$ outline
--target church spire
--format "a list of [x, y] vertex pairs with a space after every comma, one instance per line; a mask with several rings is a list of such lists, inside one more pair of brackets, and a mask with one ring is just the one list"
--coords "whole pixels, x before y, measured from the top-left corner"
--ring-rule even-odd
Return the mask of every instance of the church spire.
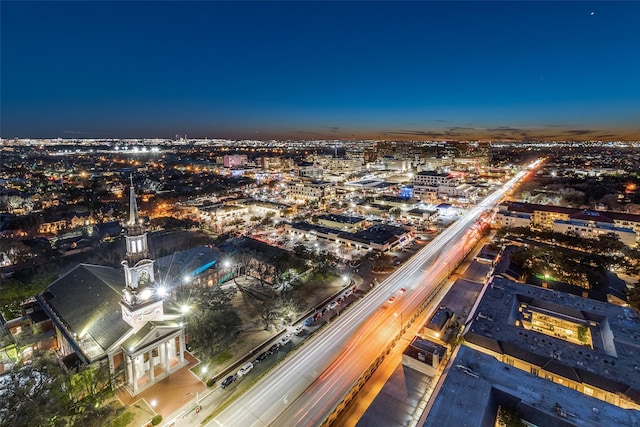
[[132, 176], [130, 176], [130, 204], [129, 219], [126, 225], [126, 259], [122, 261], [125, 273], [125, 288], [123, 291], [123, 300], [129, 307], [150, 300], [152, 289], [155, 284], [154, 262], [150, 257], [148, 246], [147, 233], [144, 225], [140, 219], [137, 205]]
[[130, 209], [128, 226], [137, 225], [139, 221], [138, 214], [138, 210], [135, 193], [134, 188], [132, 175], [130, 175]]
[[146, 230], [144, 225], [140, 219], [136, 199], [132, 176], [130, 176], [131, 185], [130, 188], [130, 200], [129, 219], [126, 225], [127, 257], [127, 260], [130, 266], [134, 265], [139, 261], [143, 259], [148, 259], [149, 255]]

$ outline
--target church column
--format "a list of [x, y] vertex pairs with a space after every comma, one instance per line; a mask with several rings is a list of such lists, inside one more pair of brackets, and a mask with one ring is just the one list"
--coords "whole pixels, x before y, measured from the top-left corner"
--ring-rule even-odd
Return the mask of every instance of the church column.
[[151, 351], [148, 351], [149, 357], [149, 377], [151, 382], [153, 382], [155, 378], [154, 367], [154, 363], [153, 350], [149, 350]]
[[134, 394], [137, 393], [138, 387], [138, 368], [137, 357], [133, 357], [131, 358], [132, 364], [132, 383]]
[[179, 356], [180, 364], [183, 364], [184, 362], [184, 357], [185, 345], [184, 341], [185, 339], [184, 334], [180, 334], [179, 339], [180, 346], [179, 349]]
[[130, 356], [129, 357], [125, 357], [126, 371], [127, 374], [126, 378], [128, 385], [132, 387], [133, 389], [133, 384], [132, 380], [133, 376], [132, 370], [133, 372], [132, 360]]
[[171, 344], [175, 343], [175, 338], [165, 342], [164, 344], [165, 364], [165, 371], [168, 372], [170, 371], [170, 363], [173, 357], [172, 358], [171, 349]]
[[158, 347], [159, 361], [159, 365], [160, 365], [164, 368], [166, 373], [166, 364], [165, 360], [166, 360], [165, 346], [165, 342], [161, 342]]

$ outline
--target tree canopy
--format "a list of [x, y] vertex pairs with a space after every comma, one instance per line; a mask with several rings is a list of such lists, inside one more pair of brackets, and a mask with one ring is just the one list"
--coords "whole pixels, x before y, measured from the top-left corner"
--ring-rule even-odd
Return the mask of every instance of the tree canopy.
[[0, 424], [14, 427], [49, 426], [96, 426], [104, 425], [105, 420], [114, 417], [117, 411], [114, 407], [104, 403], [114, 394], [107, 364], [82, 368], [76, 372], [63, 373], [52, 354], [43, 354], [28, 363], [20, 363], [8, 372], [0, 376]]

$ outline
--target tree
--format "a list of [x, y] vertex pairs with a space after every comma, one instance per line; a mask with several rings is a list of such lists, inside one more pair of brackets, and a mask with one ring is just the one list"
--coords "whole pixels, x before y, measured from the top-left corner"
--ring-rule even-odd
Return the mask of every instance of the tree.
[[600, 203], [604, 204], [608, 210], [618, 210], [620, 209], [620, 205], [618, 202], [618, 198], [617, 194], [606, 194], [600, 199]]
[[206, 287], [180, 286], [176, 292], [176, 300], [183, 304], [188, 304], [192, 308], [186, 316], [187, 332], [190, 338], [190, 344], [193, 350], [199, 354], [211, 358], [220, 351], [235, 337], [241, 324], [241, 319], [231, 305], [231, 300], [236, 291], [235, 289], [224, 290], [218, 287]]
[[622, 251], [626, 245], [620, 241], [619, 236], [614, 233], [608, 233], [600, 236], [594, 241], [594, 249], [596, 249], [598, 254], [608, 254]]
[[277, 300], [276, 306], [278, 308], [281, 319], [287, 323], [289, 323], [295, 319], [301, 312], [301, 311], [305, 309], [305, 305], [304, 301], [297, 299], [293, 297], [285, 296], [280, 296]]
[[308, 256], [308, 251], [305, 245], [303, 244], [296, 244], [293, 248], [293, 252], [298, 256], [305, 258]]
[[35, 275], [31, 277], [22, 277], [22, 279], [15, 278], [2, 280], [0, 296], [0, 308], [6, 319], [12, 319], [21, 315], [21, 306], [22, 302], [44, 290], [48, 284], [55, 279], [55, 276], [45, 275]]
[[579, 325], [577, 328], [577, 336], [579, 341], [583, 343], [586, 343], [587, 341], [587, 333], [588, 329], [587, 327], [583, 325]]
[[264, 226], [271, 225], [272, 223], [272, 219], [268, 217], [264, 217], [260, 222], [260, 224]]
[[211, 359], [235, 338], [241, 324], [241, 320], [236, 311], [231, 308], [226, 308], [219, 310], [198, 310], [193, 313], [188, 315], [186, 319], [191, 348], [198, 354]]
[[199, 310], [207, 310], [211, 311], [222, 310], [226, 310], [230, 305], [232, 299], [236, 291], [235, 289], [225, 289], [215, 286], [210, 287], [206, 286], [199, 286], [181, 285], [176, 290], [176, 300], [181, 303], [190, 305], [195, 307]]
[[114, 395], [113, 385], [116, 377], [119, 373], [110, 374], [108, 363], [104, 363], [91, 366], [83, 366], [76, 372], [66, 376], [64, 388], [68, 393], [67, 408], [67, 415], [72, 421], [72, 425], [101, 425], [96, 420], [100, 420], [113, 415], [114, 409], [108, 406], [104, 406], [105, 401]]
[[507, 427], [525, 427], [525, 424], [522, 422], [520, 413], [513, 408], [507, 407], [502, 405], [498, 407], [498, 421], [500, 425]]
[[4, 196], [0, 198], [0, 202], [3, 206], [4, 204], [9, 212], [9, 213], [13, 213], [16, 209], [19, 209], [22, 205], [24, 201], [22, 197], [16, 195], [12, 195], [10, 196]]
[[19, 363], [10, 371], [0, 376], [0, 386], [2, 397], [0, 401], [0, 424], [18, 427], [47, 426], [83, 426], [96, 427], [104, 425], [106, 420], [113, 417], [116, 412], [115, 408], [103, 403], [114, 393], [107, 365], [86, 367], [75, 373], [67, 374], [61, 371], [60, 366], [52, 353], [35, 354], [35, 358], [27, 363]]
[[64, 394], [60, 392], [63, 388], [64, 378], [55, 360], [46, 354], [36, 357], [32, 363], [19, 363], [10, 371], [0, 376], [0, 383], [2, 391], [2, 399], [0, 399], [0, 424], [17, 427], [43, 425], [60, 426], [65, 425], [66, 411], [66, 400]]
[[285, 270], [276, 272], [273, 277], [273, 287], [281, 293], [285, 293], [293, 288], [297, 287], [300, 283], [300, 279], [299, 276], [294, 269], [290, 268]]
[[259, 313], [261, 322], [265, 329], [265, 330], [269, 330], [276, 325], [279, 314], [275, 308], [274, 300], [267, 300], [260, 305]]
[[640, 282], [626, 292], [628, 297], [629, 303], [634, 310], [639, 314], [640, 314]]
[[113, 390], [111, 386], [114, 378], [110, 374], [108, 365], [106, 363], [88, 367], [82, 367], [68, 378], [69, 392], [75, 402], [78, 402], [85, 406], [94, 407], [100, 406], [105, 400], [113, 395]]
[[270, 329], [274, 326], [278, 326], [280, 323], [287, 324], [297, 317], [304, 308], [304, 302], [287, 296], [280, 296], [280, 297], [263, 302], [260, 308], [260, 318], [266, 330]]

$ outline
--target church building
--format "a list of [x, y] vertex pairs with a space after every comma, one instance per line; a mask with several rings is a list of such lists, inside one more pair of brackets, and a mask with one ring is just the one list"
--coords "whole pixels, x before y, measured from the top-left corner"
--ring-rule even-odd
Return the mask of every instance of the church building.
[[181, 313], [175, 304], [165, 304], [163, 289], [157, 284], [154, 266], [155, 262], [150, 257], [146, 230], [139, 216], [132, 180], [130, 190], [130, 213], [126, 228], [126, 259], [122, 261], [122, 268], [85, 264], [78, 265], [49, 285], [46, 290], [36, 297], [39, 304], [52, 321], [58, 342], [58, 352], [67, 366], [88, 365], [99, 363], [108, 363], [110, 373], [116, 377], [116, 386], [123, 386], [134, 396], [184, 366], [185, 337]]

